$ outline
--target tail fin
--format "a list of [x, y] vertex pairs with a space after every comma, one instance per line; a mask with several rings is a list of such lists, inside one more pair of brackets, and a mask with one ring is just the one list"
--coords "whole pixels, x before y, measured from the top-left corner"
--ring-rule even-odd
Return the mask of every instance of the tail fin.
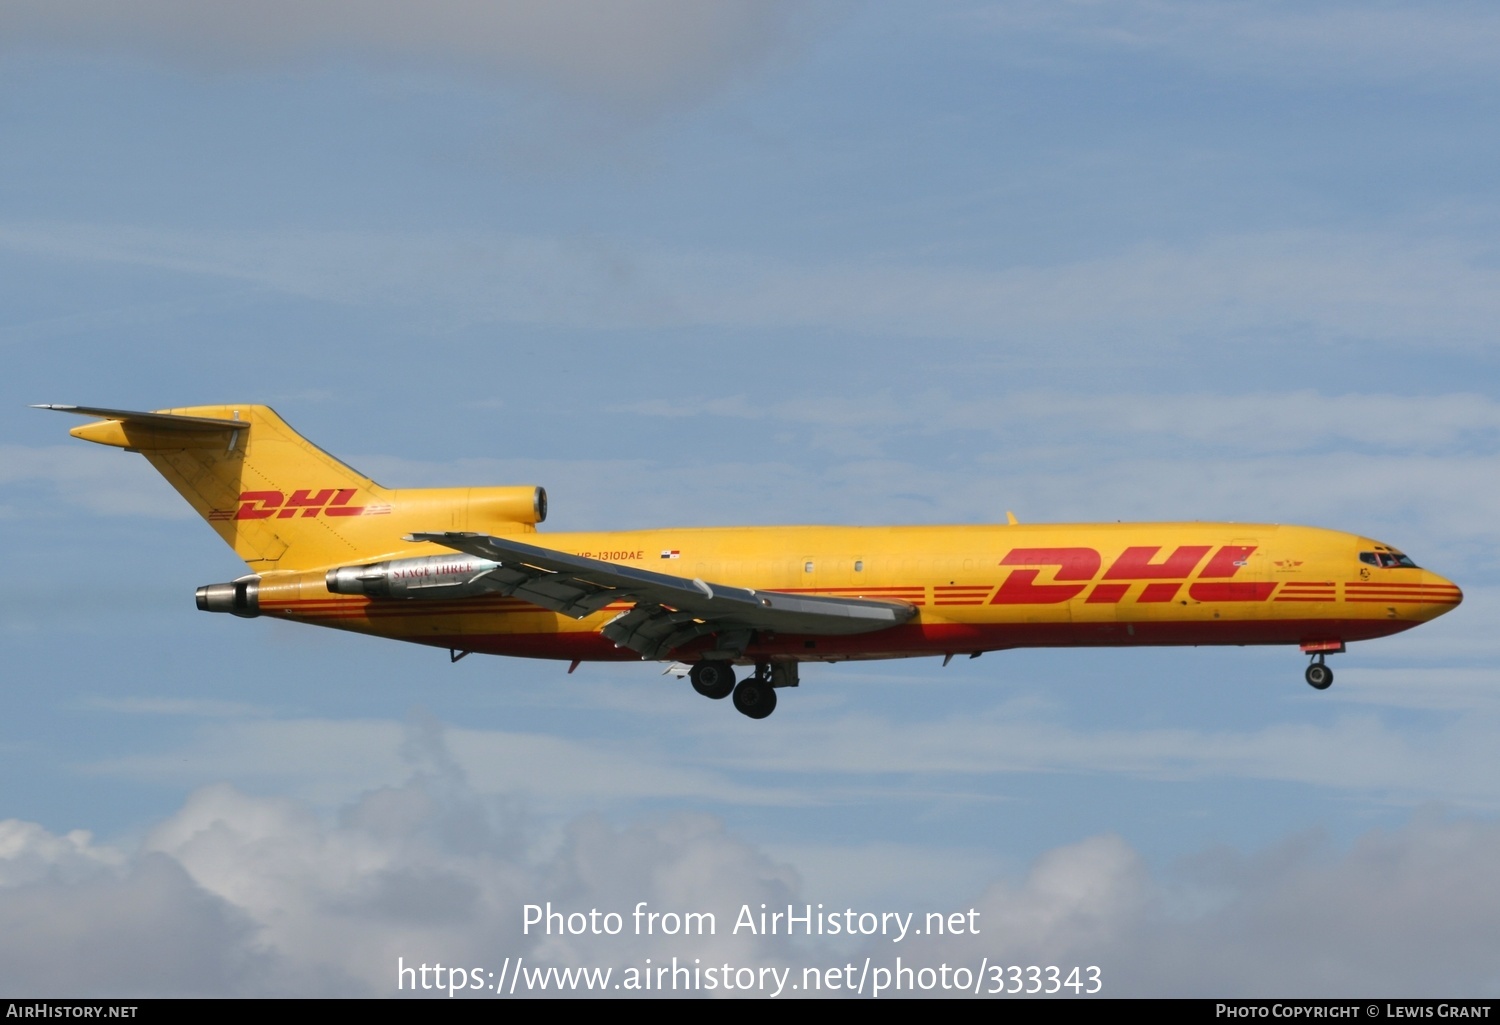
[[177, 408], [148, 413], [92, 407], [54, 405], [41, 407], [105, 418], [71, 430], [74, 437], [142, 453], [254, 571], [315, 569], [398, 555], [411, 546], [401, 535], [428, 530], [479, 529], [512, 533], [532, 530], [545, 514], [545, 493], [538, 488], [386, 489], [319, 449], [289, 427], [271, 408], [257, 405], [226, 405]]

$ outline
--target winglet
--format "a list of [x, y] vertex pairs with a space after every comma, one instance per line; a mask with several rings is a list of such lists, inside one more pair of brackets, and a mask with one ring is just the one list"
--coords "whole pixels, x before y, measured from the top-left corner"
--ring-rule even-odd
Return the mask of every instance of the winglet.
[[1014, 513], [1009, 510], [1006, 511], [1008, 525], [1018, 525], [1018, 521]]

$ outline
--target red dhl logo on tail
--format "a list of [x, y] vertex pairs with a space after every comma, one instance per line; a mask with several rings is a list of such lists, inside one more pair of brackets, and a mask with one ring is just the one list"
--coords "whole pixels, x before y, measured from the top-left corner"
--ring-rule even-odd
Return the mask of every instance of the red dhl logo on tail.
[[[1160, 546], [1128, 547], [1103, 573], [1103, 583], [1094, 584], [1103, 565], [1099, 551], [1089, 548], [1024, 548], [1011, 550], [999, 563], [1003, 566], [1032, 567], [1013, 569], [990, 600], [989, 604], [1061, 604], [1088, 592], [1085, 604], [1119, 604], [1134, 582], [1149, 581], [1136, 600], [1139, 604], [1172, 602], [1214, 546], [1178, 546], [1170, 555], [1159, 561]], [[1219, 548], [1188, 587], [1189, 599], [1208, 602], [1265, 601], [1276, 588], [1274, 581], [1229, 581], [1248, 561], [1257, 546], [1226, 545]], [[1056, 583], [1040, 584], [1035, 582], [1045, 569], [1055, 568], [1050, 575]]]
[[237, 520], [277, 518], [288, 519], [300, 515], [305, 518], [322, 515], [336, 517], [386, 514], [390, 512], [390, 505], [353, 506], [349, 504], [357, 493], [355, 488], [325, 488], [315, 492], [311, 489], [298, 489], [288, 496], [282, 492], [271, 490], [242, 492], [239, 497], [240, 503], [237, 510], [214, 510], [207, 517], [211, 520]]

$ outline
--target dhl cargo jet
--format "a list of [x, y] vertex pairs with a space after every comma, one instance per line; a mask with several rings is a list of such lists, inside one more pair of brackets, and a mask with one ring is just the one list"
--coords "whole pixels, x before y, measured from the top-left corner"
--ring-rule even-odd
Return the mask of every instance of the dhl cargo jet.
[[[777, 688], [797, 685], [801, 662], [967, 655], [1018, 647], [1296, 644], [1310, 658], [1305, 681], [1321, 690], [1334, 678], [1324, 659], [1354, 641], [1391, 635], [1437, 617], [1461, 602], [1461, 589], [1387, 545], [1353, 534], [1309, 527], [1229, 523], [1070, 524], [965, 526], [684, 528], [610, 533], [537, 534], [546, 513], [546, 492], [533, 486], [390, 490], [308, 443], [267, 406], [217, 405], [144, 412], [51, 404], [41, 407], [101, 418], [71, 430], [74, 437], [142, 453], [249, 566], [253, 573], [196, 590], [199, 610], [316, 624], [446, 648], [454, 661], [473, 652], [571, 661], [650, 659], [686, 664], [694, 689], [759, 719], [775, 710]], [[736, 666], [754, 667], [736, 683]]]

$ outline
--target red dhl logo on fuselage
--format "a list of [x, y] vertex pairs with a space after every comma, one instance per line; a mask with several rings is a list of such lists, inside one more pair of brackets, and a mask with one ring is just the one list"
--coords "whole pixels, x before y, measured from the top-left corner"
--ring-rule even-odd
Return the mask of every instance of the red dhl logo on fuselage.
[[[1089, 548], [1014, 548], [999, 563], [1003, 566], [1030, 567], [1013, 569], [988, 604], [1058, 604], [1077, 598], [1089, 589], [1085, 604], [1119, 604], [1133, 584], [1149, 580], [1136, 601], [1140, 603], [1163, 603], [1175, 600], [1183, 586], [1214, 547], [1210, 545], [1178, 546], [1170, 555], [1158, 561], [1161, 546], [1128, 547], [1103, 573], [1103, 582], [1095, 584], [1104, 563], [1099, 551]], [[1265, 601], [1277, 586], [1271, 581], [1229, 581], [1249, 560], [1257, 545], [1225, 545], [1218, 549], [1188, 587], [1188, 595], [1194, 601]], [[1036, 579], [1048, 570], [1054, 583], [1038, 584]]]
[[311, 489], [297, 489], [289, 497], [280, 491], [268, 490], [242, 492], [239, 497], [240, 503], [237, 510], [214, 510], [208, 515], [211, 520], [239, 520], [276, 518], [289, 519], [301, 514], [305, 518], [323, 515], [336, 517], [386, 514], [390, 512], [390, 505], [353, 506], [349, 504], [357, 493], [355, 488], [324, 488], [315, 492]]

